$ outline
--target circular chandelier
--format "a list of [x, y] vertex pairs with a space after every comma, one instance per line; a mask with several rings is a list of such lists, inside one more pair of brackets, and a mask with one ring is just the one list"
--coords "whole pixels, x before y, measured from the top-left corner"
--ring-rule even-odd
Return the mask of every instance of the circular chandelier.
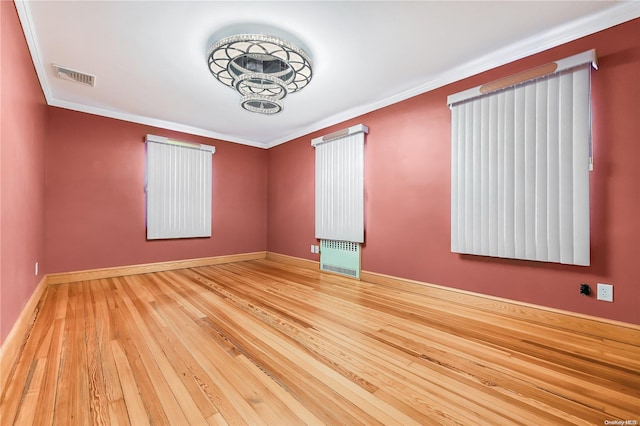
[[289, 94], [300, 90], [308, 85], [312, 77], [311, 59], [304, 50], [285, 40], [273, 36], [258, 34], [240, 34], [221, 39], [213, 44], [208, 50], [208, 63], [211, 73], [222, 83], [236, 90], [241, 95], [241, 106], [248, 111], [265, 114], [274, 114], [283, 110], [282, 100]]

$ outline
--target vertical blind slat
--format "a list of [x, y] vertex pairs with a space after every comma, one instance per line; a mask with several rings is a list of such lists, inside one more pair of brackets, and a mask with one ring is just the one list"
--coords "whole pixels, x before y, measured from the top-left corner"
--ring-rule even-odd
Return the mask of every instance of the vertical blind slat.
[[489, 217], [488, 231], [489, 245], [489, 256], [498, 256], [498, 226], [499, 222], [497, 212], [494, 207], [498, 202], [498, 142], [497, 138], [498, 122], [498, 100], [496, 96], [489, 96], [489, 125], [487, 126], [489, 130], [488, 134], [489, 156], [488, 170], [489, 176], [488, 182], [487, 203], [485, 208]]
[[514, 191], [515, 183], [515, 128], [515, 94], [512, 90], [505, 92], [505, 121], [504, 125], [505, 131], [505, 136], [503, 141], [505, 153], [504, 160], [505, 173], [504, 182], [504, 191], [505, 195], [504, 204], [504, 220], [505, 224], [504, 228], [505, 248], [505, 255], [511, 258], [515, 258], [515, 241], [516, 237], [515, 230], [515, 195]]
[[489, 144], [490, 140], [489, 136], [491, 129], [491, 121], [490, 102], [488, 98], [481, 99], [481, 113], [488, 125], [481, 127], [480, 160], [479, 174], [480, 178], [480, 192], [479, 196], [480, 208], [480, 219], [479, 223], [480, 229], [480, 236], [479, 249], [483, 252], [490, 252], [489, 225], [489, 187], [490, 183], [489, 164], [491, 154], [491, 150]]
[[514, 242], [515, 258], [525, 258], [526, 236], [525, 230], [526, 202], [526, 196], [525, 174], [526, 164], [525, 160], [526, 140], [526, 127], [527, 115], [525, 93], [525, 89], [522, 85], [516, 88], [514, 96], [514, 137], [513, 141], [514, 149], [514, 184], [513, 188], [514, 200]]
[[536, 221], [536, 129], [537, 104], [536, 89], [535, 84], [527, 84], [525, 87], [525, 111], [524, 134], [524, 245], [524, 256], [528, 259], [536, 259], [536, 235], [535, 231]]
[[452, 145], [451, 168], [452, 172], [451, 189], [451, 252], [459, 252], [459, 227], [458, 223], [459, 211], [459, 189], [458, 179], [459, 175], [458, 158], [455, 154], [460, 152], [459, 143], [459, 134], [458, 127], [461, 120], [458, 118], [460, 111], [458, 108], [452, 110]]
[[548, 185], [547, 189], [548, 197], [548, 227], [549, 259], [556, 259], [559, 263], [560, 259], [560, 156], [560, 127], [559, 123], [560, 119], [558, 111], [559, 99], [559, 76], [555, 75], [549, 79], [548, 104], [547, 116], [548, 124], [547, 132], [548, 138], [548, 155], [547, 159], [548, 167]]
[[[573, 180], [576, 184], [581, 183], [588, 185], [589, 179], [589, 171], [588, 160], [590, 153], [588, 144], [576, 142], [579, 141], [590, 140], [591, 136], [590, 129], [590, 92], [582, 89], [590, 86], [590, 68], [583, 67], [574, 73], [574, 82], [573, 93], [574, 97], [573, 126], [574, 141], [573, 148]], [[579, 264], [588, 264], [590, 256], [589, 243], [590, 239], [589, 226], [589, 191], [573, 191], [574, 220], [574, 231], [573, 235], [574, 259]]]
[[472, 224], [472, 232], [471, 234], [473, 251], [481, 251], [481, 185], [482, 181], [481, 154], [481, 136], [482, 108], [481, 102], [473, 102], [473, 131], [472, 140], [479, 142], [477, 143], [472, 143], [470, 148], [471, 152], [472, 161], [470, 166], [472, 171], [472, 207], [473, 211]]
[[497, 184], [497, 204], [495, 208], [497, 210], [498, 230], [497, 236], [498, 242], [498, 257], [506, 257], [505, 230], [505, 217], [504, 213], [505, 193], [504, 189], [505, 169], [504, 161], [505, 151], [505, 135], [504, 131], [505, 121], [505, 111], [506, 105], [504, 96], [495, 95], [498, 102], [498, 111], [497, 113], [498, 123], [496, 131], [497, 135], [497, 143], [498, 147], [497, 156], [498, 179]]
[[560, 157], [559, 161], [560, 171], [560, 222], [559, 226], [560, 232], [560, 259], [561, 263], [571, 263], [573, 256], [573, 165], [572, 157], [573, 151], [573, 126], [566, 123], [572, 123], [573, 117], [573, 97], [571, 92], [573, 87], [572, 73], [560, 74], [559, 87], [559, 110], [560, 136], [559, 140], [560, 150]]
[[549, 245], [547, 238], [548, 220], [548, 204], [547, 191], [548, 185], [547, 180], [548, 176], [547, 161], [548, 139], [547, 126], [547, 107], [548, 103], [547, 96], [547, 81], [543, 80], [536, 84], [536, 119], [535, 140], [536, 160], [534, 176], [535, 180], [535, 237], [536, 253], [535, 260], [543, 260], [548, 259]]
[[463, 216], [464, 226], [464, 238], [465, 244], [470, 252], [473, 248], [473, 177], [472, 173], [473, 159], [473, 153], [472, 149], [473, 143], [473, 103], [467, 103], [466, 108], [465, 115], [469, 117], [465, 124], [464, 155], [463, 161], [464, 163], [464, 206], [465, 211], [472, 212]]

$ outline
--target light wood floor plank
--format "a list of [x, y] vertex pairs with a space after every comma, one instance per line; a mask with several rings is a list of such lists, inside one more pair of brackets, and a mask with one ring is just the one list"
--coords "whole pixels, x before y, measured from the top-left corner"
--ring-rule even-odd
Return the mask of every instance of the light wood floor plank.
[[35, 409], [34, 418], [33, 420], [34, 424], [50, 425], [53, 421], [55, 403], [58, 384], [61, 350], [63, 342], [64, 323], [64, 319], [56, 319], [52, 326], [52, 337], [45, 360], [46, 364], [46, 369], [44, 373], [44, 379]]
[[127, 357], [118, 340], [112, 340], [111, 343], [112, 354], [119, 374], [121, 383], [126, 383], [122, 387], [123, 395], [126, 406], [128, 416], [132, 424], [149, 425], [149, 416], [146, 410], [138, 388], [136, 384], [137, 380], [133, 373]]
[[263, 260], [243, 262], [48, 286], [0, 404], [3, 425], [143, 425], [147, 424], [188, 425], [332, 425], [355, 424], [424, 425], [603, 424], [607, 421], [640, 421], [640, 343], [628, 336], [596, 336], [573, 325], [574, 331], [519, 319], [513, 309], [490, 310], [465, 304], [463, 297], [437, 297], [411, 282], [394, 286], [364, 282]]

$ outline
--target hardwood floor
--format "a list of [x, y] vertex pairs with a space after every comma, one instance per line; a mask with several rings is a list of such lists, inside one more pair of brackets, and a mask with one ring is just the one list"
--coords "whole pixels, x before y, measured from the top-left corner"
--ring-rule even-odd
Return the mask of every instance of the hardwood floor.
[[406, 285], [395, 288], [352, 280], [262, 260], [49, 286], [0, 404], [1, 425], [57, 424], [68, 425], [166, 424], [177, 425], [223, 424], [276, 425], [311, 424], [419, 424], [508, 425], [604, 424], [608, 420], [640, 420], [640, 344], [590, 336], [480, 311], [449, 301], [429, 297], [422, 286]]

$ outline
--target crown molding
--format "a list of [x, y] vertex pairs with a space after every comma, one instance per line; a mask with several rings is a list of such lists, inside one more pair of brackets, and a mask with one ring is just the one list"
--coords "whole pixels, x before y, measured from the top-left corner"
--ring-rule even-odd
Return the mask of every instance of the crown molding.
[[640, 3], [636, 1], [627, 1], [605, 10], [548, 30], [529, 38], [512, 44], [482, 57], [477, 58], [434, 77], [415, 87], [392, 96], [350, 109], [326, 118], [268, 143], [243, 139], [210, 130], [143, 116], [83, 105], [55, 98], [47, 82], [45, 70], [38, 47], [32, 18], [24, 0], [14, 0], [18, 14], [32, 58], [38, 79], [48, 105], [160, 128], [237, 143], [250, 146], [267, 149], [370, 112], [402, 101], [449, 84], [577, 39], [628, 21], [640, 17]]
[[507, 46], [482, 57], [475, 59], [432, 78], [420, 85], [392, 96], [336, 114], [293, 133], [287, 135], [266, 146], [270, 148], [376, 110], [461, 80], [483, 72], [558, 46], [631, 20], [640, 17], [640, 1], [628, 1], [598, 13], [593, 14], [557, 27]]
[[18, 15], [32, 59], [36, 73], [42, 89], [46, 102], [50, 105], [54, 98], [45, 78], [46, 73], [42, 62], [42, 58], [36, 41], [35, 30], [31, 14], [26, 6], [26, 1], [18, 0], [14, 1]]
[[263, 143], [255, 141], [238, 138], [231, 135], [224, 134], [197, 127], [185, 125], [179, 123], [133, 114], [116, 111], [54, 99], [48, 104], [52, 106], [120, 120], [145, 125], [151, 126], [162, 129], [182, 132], [182, 133], [205, 137], [222, 141], [231, 142], [254, 147], [266, 149], [268, 146]]
[[38, 45], [35, 40], [37, 39], [31, 14], [25, 0], [16, 0], [14, 1], [36, 72], [39, 81], [48, 106], [58, 107], [70, 110], [146, 125], [164, 129], [177, 131], [189, 134], [266, 149], [267, 145], [261, 142], [244, 139], [206, 129], [149, 117], [80, 104], [55, 98], [46, 79], [46, 71]]

